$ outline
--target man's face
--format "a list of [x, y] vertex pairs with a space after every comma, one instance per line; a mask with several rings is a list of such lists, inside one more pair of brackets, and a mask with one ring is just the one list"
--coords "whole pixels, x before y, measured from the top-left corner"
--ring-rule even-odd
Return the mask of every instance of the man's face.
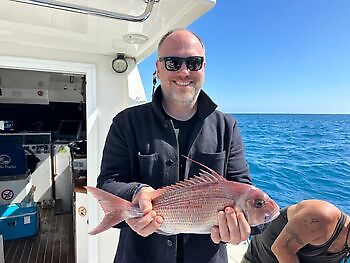
[[[204, 72], [205, 64], [204, 61], [201, 69], [197, 71], [190, 71], [186, 66], [184, 62], [178, 71], [168, 71], [165, 67], [165, 61], [161, 61], [157, 60], [156, 64], [157, 70], [157, 75], [160, 80], [161, 84], [163, 99], [166, 103], [172, 103], [184, 105], [193, 105], [196, 103], [199, 93], [204, 81]], [[184, 58], [194, 56], [200, 56], [205, 57], [204, 49], [198, 39], [192, 33], [185, 31], [178, 31], [171, 34], [162, 44], [158, 52], [159, 52], [158, 57], [166, 57], [171, 56]]]

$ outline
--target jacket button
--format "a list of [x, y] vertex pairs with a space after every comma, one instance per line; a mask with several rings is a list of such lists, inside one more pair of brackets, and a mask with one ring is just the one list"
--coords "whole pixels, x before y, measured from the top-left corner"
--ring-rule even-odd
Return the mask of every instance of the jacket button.
[[168, 246], [172, 246], [173, 244], [174, 243], [170, 240], [167, 240], [167, 244]]
[[168, 128], [170, 126], [166, 123], [164, 123], [163, 127], [166, 128]]
[[174, 163], [173, 160], [170, 159], [166, 161], [166, 166], [170, 166]]

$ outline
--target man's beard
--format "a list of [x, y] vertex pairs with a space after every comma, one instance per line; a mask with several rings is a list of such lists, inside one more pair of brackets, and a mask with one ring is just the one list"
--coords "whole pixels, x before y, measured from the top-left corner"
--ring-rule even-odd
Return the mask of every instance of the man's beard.
[[193, 105], [196, 101], [198, 97], [201, 87], [199, 86], [194, 86], [190, 91], [185, 94], [179, 94], [176, 92], [172, 90], [168, 91], [165, 95], [163, 92], [163, 96], [164, 96], [166, 100], [171, 101], [177, 104], [181, 104], [185, 106]]

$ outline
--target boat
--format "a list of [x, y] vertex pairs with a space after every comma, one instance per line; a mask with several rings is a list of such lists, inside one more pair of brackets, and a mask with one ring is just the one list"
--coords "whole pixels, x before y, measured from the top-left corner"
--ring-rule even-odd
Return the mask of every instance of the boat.
[[[63, 2], [52, 0], [2, 0], [0, 4], [0, 144], [15, 141], [25, 153], [27, 166], [20, 176], [15, 174], [0, 176], [1, 194], [0, 205], [19, 204], [30, 198], [35, 204], [39, 204], [39, 216], [42, 222], [37, 233], [48, 242], [52, 242], [52, 248], [48, 249], [49, 245], [33, 248], [36, 253], [31, 260], [31, 255], [23, 255], [28, 242], [41, 242], [35, 236], [30, 239], [20, 239], [22, 246], [15, 249], [23, 253], [16, 258], [12, 254], [11, 262], [21, 262], [22, 257], [27, 257], [29, 261], [51, 262], [56, 253], [58, 228], [52, 228], [51, 221], [56, 216], [64, 215], [62, 226], [71, 224], [67, 230], [73, 241], [58, 244], [68, 250], [61, 262], [111, 262], [114, 257], [118, 238], [118, 229], [112, 229], [95, 236], [87, 235], [88, 231], [98, 224], [103, 216], [103, 212], [92, 196], [85, 193], [83, 185], [96, 185], [105, 139], [113, 117], [123, 108], [146, 102], [145, 88], [138, 69], [140, 63], [154, 52], [162, 35], [171, 29], [186, 27], [212, 9], [216, 5], [216, 0], [102, 0], [98, 1], [70, 0]], [[8, 241], [0, 241], [0, 260], [8, 260], [13, 251], [9, 252]], [[37, 161], [29, 164], [28, 159]]]

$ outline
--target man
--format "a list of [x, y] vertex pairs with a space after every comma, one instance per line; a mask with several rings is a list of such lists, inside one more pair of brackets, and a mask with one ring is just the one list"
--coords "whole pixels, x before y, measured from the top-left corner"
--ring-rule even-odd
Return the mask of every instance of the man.
[[241, 263], [295, 263], [332, 263], [347, 262], [350, 257], [350, 238], [349, 234], [350, 230], [350, 217], [331, 204], [321, 200], [305, 200], [290, 206], [282, 210], [279, 217], [270, 223], [263, 233], [253, 238]]
[[210, 235], [197, 235], [185, 234], [166, 236], [154, 233], [161, 225], [163, 218], [156, 215], [152, 208], [150, 194], [154, 189], [171, 184], [197, 174], [199, 167], [180, 156], [185, 155], [203, 163], [228, 179], [245, 183], [251, 183], [245, 158], [243, 146], [237, 123], [229, 116], [215, 110], [216, 106], [201, 89], [204, 81], [205, 53], [203, 43], [195, 34], [184, 29], [179, 29], [167, 33], [161, 40], [158, 47], [158, 58], [156, 63], [157, 75], [161, 84], [156, 90], [150, 103], [126, 109], [117, 115], [114, 119], [107, 137], [101, 167], [101, 173], [98, 179], [98, 187], [139, 205], [144, 214], [143, 218], [131, 219], [117, 226], [121, 231], [115, 262], [227, 262], [225, 242], [237, 244], [249, 236], [250, 228], [242, 212], [230, 207], [218, 213], [219, 226], [213, 227]]

